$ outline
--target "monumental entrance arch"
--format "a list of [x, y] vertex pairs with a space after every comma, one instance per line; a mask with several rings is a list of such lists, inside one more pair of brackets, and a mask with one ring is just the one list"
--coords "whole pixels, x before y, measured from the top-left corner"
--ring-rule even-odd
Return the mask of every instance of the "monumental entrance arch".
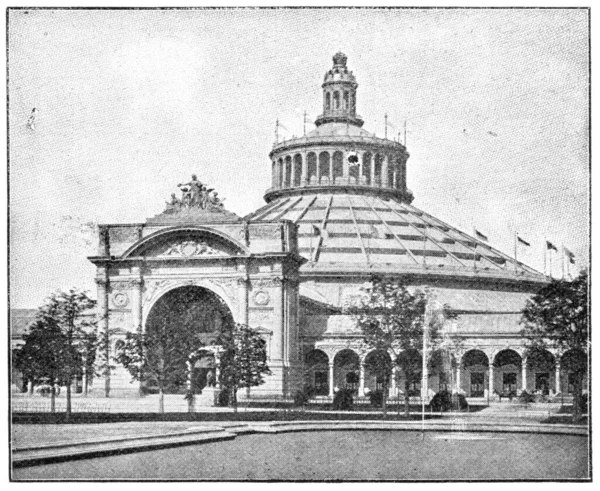
[[[182, 187], [183, 199], [172, 198], [164, 212], [140, 224], [101, 225], [98, 255], [89, 258], [97, 268], [99, 330], [107, 332], [114, 352], [128, 332], [146, 332], [159, 322], [169, 322], [175, 330], [186, 322], [193, 324], [206, 346], [215, 344], [219, 327], [226, 317], [233, 322], [249, 325], [264, 337], [268, 350], [268, 363], [272, 372], [265, 384], [252, 393], [288, 395], [299, 386], [302, 377], [298, 354], [298, 269], [305, 261], [297, 252], [296, 226], [289, 221], [263, 223], [259, 220], [250, 223], [227, 210], [207, 192], [205, 185], [193, 178], [194, 186]], [[140, 385], [133, 382], [123, 367], [118, 367], [105, 378], [111, 395], [130, 395], [139, 391]], [[212, 367], [197, 366], [203, 374]], [[198, 193], [190, 193], [190, 188], [198, 188]]]

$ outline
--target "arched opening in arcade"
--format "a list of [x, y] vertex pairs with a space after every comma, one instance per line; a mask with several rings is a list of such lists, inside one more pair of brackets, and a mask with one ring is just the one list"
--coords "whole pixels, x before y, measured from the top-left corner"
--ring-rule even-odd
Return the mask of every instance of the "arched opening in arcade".
[[487, 388], [486, 380], [488, 372], [489, 362], [487, 355], [481, 350], [474, 349], [468, 351], [463, 355], [462, 362], [462, 372], [459, 378], [459, 389], [469, 397], [484, 397]]
[[397, 385], [402, 394], [408, 393], [409, 397], [416, 397], [420, 396], [421, 392], [422, 364], [422, 355], [417, 349], [409, 349], [401, 352], [397, 358], [396, 362], [399, 368], [397, 375]]
[[305, 383], [314, 390], [314, 395], [321, 396], [327, 396], [329, 393], [329, 360], [327, 354], [322, 351], [317, 349], [313, 349], [306, 354], [305, 359]]
[[510, 397], [517, 396], [524, 384], [522, 369], [523, 365], [521, 356], [515, 351], [511, 349], [504, 349], [495, 355], [493, 365], [494, 371], [493, 390], [497, 393]]
[[557, 392], [556, 386], [555, 367], [555, 358], [553, 354], [544, 349], [535, 349], [527, 353], [526, 362], [527, 365], [526, 382], [525, 386], [527, 390], [537, 394], [546, 395]]
[[351, 390], [353, 393], [358, 394], [358, 391], [360, 380], [359, 370], [360, 366], [359, 356], [353, 351], [349, 349], [345, 349], [336, 354], [334, 361], [334, 388]]
[[433, 351], [430, 356], [428, 362], [428, 369], [429, 379], [428, 384], [429, 388], [435, 392], [445, 391], [452, 392], [455, 385], [454, 375], [457, 367], [457, 361], [453, 354], [446, 350], [437, 349]]
[[562, 354], [560, 361], [560, 388], [559, 392], [569, 395], [575, 394], [576, 385], [581, 383], [582, 391], [586, 392], [588, 381], [588, 368], [587, 355], [583, 350], [575, 349], [571, 349]]
[[[162, 367], [165, 374], [162, 385], [165, 393], [184, 393], [190, 376], [188, 362], [192, 362], [192, 386], [197, 392], [210, 383], [216, 382], [216, 360], [211, 352], [202, 352], [200, 348], [217, 344], [220, 333], [234, 325], [233, 317], [227, 305], [217, 294], [207, 288], [191, 285], [179, 287], [169, 291], [159, 298], [150, 311], [146, 321], [146, 333], [153, 342], [147, 356], [149, 364]], [[144, 383], [145, 390], [151, 393], [157, 391], [158, 381], [151, 376]]]
[[364, 383], [365, 395], [369, 392], [380, 392], [384, 390], [384, 383], [389, 393], [391, 379], [390, 375], [392, 366], [392, 360], [389, 354], [383, 350], [376, 350], [369, 353], [366, 357], [364, 363]]

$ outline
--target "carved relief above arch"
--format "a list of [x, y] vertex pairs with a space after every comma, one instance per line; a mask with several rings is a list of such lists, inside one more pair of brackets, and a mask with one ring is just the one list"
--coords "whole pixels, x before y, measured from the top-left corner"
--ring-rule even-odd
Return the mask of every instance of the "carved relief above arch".
[[211, 291], [220, 297], [226, 304], [236, 322], [243, 322], [239, 317], [238, 301], [235, 288], [237, 284], [235, 278], [221, 279], [204, 279], [149, 279], [146, 281], [147, 287], [142, 297], [142, 325], [146, 324], [147, 317], [155, 303], [164, 295], [168, 292], [177, 288], [189, 286], [197, 286]]
[[179, 226], [161, 230], [145, 237], [131, 246], [121, 257], [125, 258], [140, 255], [152, 257], [179, 257], [186, 258], [194, 256], [237, 256], [241, 254], [248, 254], [249, 250], [236, 238], [213, 229], [200, 226]]

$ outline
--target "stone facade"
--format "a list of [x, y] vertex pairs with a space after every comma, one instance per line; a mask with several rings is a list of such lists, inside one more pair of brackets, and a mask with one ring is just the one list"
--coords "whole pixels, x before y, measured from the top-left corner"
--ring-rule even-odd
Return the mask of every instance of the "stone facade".
[[[458, 390], [471, 397], [490, 397], [494, 392], [533, 391], [544, 385], [554, 392], [568, 391], [569, 375], [560, 372], [561, 353], [548, 353], [548, 364], [541, 367], [528, 365], [520, 333], [520, 313], [527, 299], [548, 281], [543, 275], [495, 249], [412, 206], [413, 196], [406, 183], [407, 149], [398, 141], [378, 138], [362, 129], [363, 121], [356, 113], [356, 78], [346, 67], [346, 56], [338, 52], [323, 84], [323, 114], [316, 120], [317, 129], [302, 137], [276, 143], [271, 151], [272, 183], [265, 195], [267, 205], [243, 218], [227, 211], [215, 200], [214, 207], [193, 178], [182, 201], [175, 198], [163, 213], [140, 224], [101, 226], [98, 255], [90, 258], [97, 268], [98, 300], [100, 328], [114, 331], [113, 349], [126, 332], [143, 331], [156, 302], [168, 292], [184, 286], [193, 286], [211, 291], [224, 301], [236, 321], [258, 329], [267, 342], [269, 365], [273, 373], [257, 393], [270, 397], [289, 396], [305, 384], [312, 385], [322, 397], [332, 397], [335, 388], [352, 387], [360, 396], [382, 384], [364, 368], [370, 354], [350, 319], [342, 314], [342, 307], [374, 273], [406, 278], [414, 288], [429, 288], [435, 301], [450, 307], [458, 316], [444, 327], [456, 366], [448, 373], [428, 369], [411, 390], [426, 396], [443, 388]], [[122, 368], [111, 375], [111, 390], [136, 392]], [[403, 374], [397, 373], [390, 382], [391, 396], [401, 393]]]

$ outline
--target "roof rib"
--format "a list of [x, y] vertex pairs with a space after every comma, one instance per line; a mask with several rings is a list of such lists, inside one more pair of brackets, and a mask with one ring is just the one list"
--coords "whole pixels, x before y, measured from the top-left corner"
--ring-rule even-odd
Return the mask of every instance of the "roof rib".
[[373, 206], [369, 203], [367, 199], [363, 195], [363, 200], [367, 203], [372, 210], [375, 215], [377, 216], [381, 223], [383, 223], [390, 232], [400, 244], [407, 252], [411, 258], [415, 261], [416, 264], [419, 264], [419, 261], [410, 250], [403, 242], [388, 224], [377, 212]]
[[351, 197], [348, 197], [348, 202], [351, 213], [354, 223], [359, 240], [361, 248], [366, 260], [367, 264], [369, 264], [369, 255], [366, 250], [363, 241], [358, 224], [356, 218], [355, 212], [352, 206]]
[[321, 228], [317, 245], [313, 253], [312, 262], [317, 262], [320, 250], [323, 240], [323, 234], [325, 230], [327, 222], [328, 217], [333, 199], [333, 195], [330, 196], [323, 219], [321, 223]]

